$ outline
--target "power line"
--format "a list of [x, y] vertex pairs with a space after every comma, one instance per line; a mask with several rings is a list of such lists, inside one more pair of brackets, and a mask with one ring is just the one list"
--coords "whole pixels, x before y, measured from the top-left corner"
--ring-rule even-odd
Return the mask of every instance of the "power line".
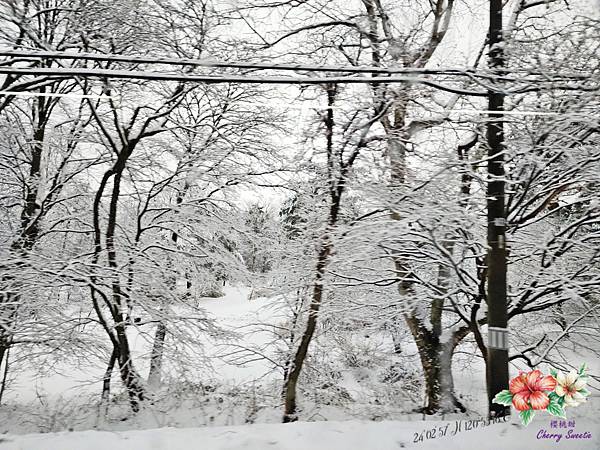
[[[537, 81], [531, 81], [524, 86], [512, 89], [506, 89], [496, 83], [487, 85], [476, 82], [486, 90], [470, 90], [436, 81], [429, 78], [413, 76], [365, 77], [340, 76], [334, 77], [319, 77], [301, 76], [297, 77], [253, 75], [232, 75], [228, 74], [210, 75], [185, 73], [121, 70], [106, 69], [22, 67], [0, 66], [0, 74], [15, 75], [35, 75], [49, 79], [58, 78], [58, 79], [75, 78], [126, 79], [190, 82], [209, 84], [229, 83], [250, 84], [322, 85], [327, 84], [371, 84], [376, 83], [387, 84], [392, 83], [419, 84], [443, 91], [459, 95], [482, 97], [487, 97], [489, 92], [493, 90], [502, 92], [506, 95], [521, 94], [533, 92], [538, 92], [549, 89]], [[591, 85], [555, 84], [552, 89], [579, 91], [600, 91], [600, 84], [596, 83]]]
[[46, 51], [1, 51], [0, 56], [19, 57], [26, 59], [37, 59], [41, 58], [102, 61], [147, 64], [155, 64], [189, 66], [211, 68], [231, 68], [265, 70], [292, 71], [357, 73], [402, 74], [422, 74], [459, 73], [466, 71], [462, 69], [433, 69], [411, 68], [392, 68], [369, 66], [331, 66], [296, 64], [281, 64], [220, 61], [209, 59], [170, 58], [160, 57], [129, 56], [109, 54], [73, 53]]
[[[451, 110], [431, 111], [440, 114], [462, 114], [485, 115], [492, 113], [496, 115], [513, 116], [550, 116], [589, 117], [589, 113], [579, 112], [523, 111], [512, 110], [500, 111], [493, 111], [485, 109], [449, 109]], [[31, 97], [52, 97], [82, 99], [88, 98], [93, 99], [119, 99], [115, 96], [92, 94], [61, 93], [26, 91], [20, 91], [0, 90], [0, 95]], [[302, 110], [327, 108], [327, 106], [313, 102], [307, 104], [308, 100], [299, 105], [283, 104], [280, 102], [246, 102], [253, 105], [268, 107], [280, 107], [284, 109], [295, 109]], [[333, 109], [345, 110], [345, 107], [338, 107]]]
[[68, 93], [54, 93], [46, 92], [24, 91], [20, 91], [0, 90], [0, 95], [16, 96], [31, 97], [56, 97], [61, 98], [96, 99], [106, 99], [115, 98], [107, 95], [86, 94]]
[[73, 53], [53, 51], [21, 50], [12, 50], [8, 51], [0, 51], [0, 56], [15, 57], [25, 60], [52, 59], [62, 59], [143, 64], [190, 66], [209, 68], [223, 68], [286, 71], [319, 72], [378, 74], [402, 74], [435, 75], [486, 78], [489, 79], [509, 81], [524, 81], [522, 75], [534, 75], [542, 78], [527, 81], [550, 82], [570, 80], [586, 80], [594, 78], [594, 74], [576, 73], [559, 73], [545, 72], [538, 69], [522, 69], [510, 72], [514, 74], [521, 74], [521, 78], [514, 78], [485, 70], [469, 68], [434, 68], [359, 66], [288, 64], [259, 63], [222, 61], [211, 59], [172, 58], [162, 57], [129, 56], [110, 54], [80, 53]]
[[487, 91], [468, 90], [457, 87], [445, 85], [431, 80], [411, 76], [369, 77], [352, 77], [348, 76], [330, 77], [290, 77], [268, 76], [228, 75], [209, 75], [174, 73], [124, 70], [70, 68], [8, 67], [0, 67], [0, 74], [15, 75], [32, 75], [61, 78], [85, 77], [146, 80], [192, 82], [209, 84], [228, 83], [253, 84], [285, 84], [308, 85], [331, 84], [357, 84], [390, 83], [421, 84], [452, 93], [471, 96], [488, 96]]

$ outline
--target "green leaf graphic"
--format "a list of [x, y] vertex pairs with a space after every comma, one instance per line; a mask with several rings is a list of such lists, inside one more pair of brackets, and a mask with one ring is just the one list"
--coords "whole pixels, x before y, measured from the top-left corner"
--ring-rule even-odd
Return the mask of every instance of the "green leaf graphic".
[[548, 407], [547, 406], [547, 411], [552, 415], [558, 417], [566, 419], [566, 415], [564, 410], [562, 406], [561, 406], [556, 403], [550, 403]]
[[535, 414], [534, 410], [532, 409], [528, 409], [530, 410], [520, 411], [519, 415], [524, 426], [527, 426], [532, 420]]
[[509, 390], [504, 390], [496, 394], [496, 395], [493, 400], [494, 403], [496, 403], [507, 406], [510, 406], [512, 402], [512, 397], [513, 397]]
[[555, 378], [556, 378], [558, 374], [556, 370], [554, 369], [550, 369], [550, 374]]
[[580, 393], [585, 396], [589, 396], [590, 392], [587, 389], [583, 388], [582, 389], [578, 391]]
[[584, 375], [585, 371], [586, 371], [587, 367], [586, 363], [583, 363], [579, 369], [578, 374], [580, 375]]

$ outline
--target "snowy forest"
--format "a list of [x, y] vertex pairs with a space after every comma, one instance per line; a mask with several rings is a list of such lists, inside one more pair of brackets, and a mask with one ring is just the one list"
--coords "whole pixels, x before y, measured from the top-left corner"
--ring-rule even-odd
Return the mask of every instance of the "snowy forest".
[[[333, 441], [321, 448], [471, 448], [421, 431], [444, 421], [479, 420], [491, 414], [490, 380], [500, 363], [511, 373], [552, 373], [557, 383], [585, 363], [587, 386], [567, 399], [567, 415], [599, 439], [600, 418], [600, 2], [581, 0], [0, 0], [0, 449], [121, 449], [92, 434], [79, 443], [17, 440], [30, 433], [87, 432], [190, 428], [243, 430], [221, 447], [204, 436], [152, 435], [170, 449], [187, 449], [191, 438], [202, 448], [320, 448], [310, 441], [319, 432]], [[535, 433], [553, 417], [539, 411], [528, 431], [520, 425], [518, 401], [510, 418], [484, 429], [459, 433], [453, 439], [485, 439], [494, 429], [521, 430], [528, 448], [550, 448]], [[508, 341], [491, 343], [491, 330], [508, 330]], [[503, 303], [503, 322], [494, 322], [492, 305]], [[497, 35], [490, 32], [493, 8], [498, 6]], [[339, 441], [330, 436], [332, 423], [338, 425]], [[533, 395], [524, 409], [537, 410]], [[600, 448], [581, 441], [578, 448]]]

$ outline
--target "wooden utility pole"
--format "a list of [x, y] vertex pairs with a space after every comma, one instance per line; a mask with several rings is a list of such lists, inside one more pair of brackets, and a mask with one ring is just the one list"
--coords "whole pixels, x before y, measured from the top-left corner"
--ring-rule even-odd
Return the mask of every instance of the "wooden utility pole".
[[[510, 414], [510, 409], [492, 401], [497, 393], [508, 388], [509, 375], [508, 360], [508, 335], [506, 242], [505, 234], [506, 226], [505, 198], [504, 145], [503, 115], [504, 105], [504, 94], [501, 90], [501, 86], [495, 85], [489, 92], [489, 117], [487, 129], [488, 151], [488, 166], [487, 203], [488, 216], [487, 235], [488, 252], [487, 257], [488, 346], [487, 359], [487, 388], [490, 418]], [[489, 45], [489, 68], [498, 74], [502, 74], [505, 64], [502, 30], [502, 0], [490, 0]]]

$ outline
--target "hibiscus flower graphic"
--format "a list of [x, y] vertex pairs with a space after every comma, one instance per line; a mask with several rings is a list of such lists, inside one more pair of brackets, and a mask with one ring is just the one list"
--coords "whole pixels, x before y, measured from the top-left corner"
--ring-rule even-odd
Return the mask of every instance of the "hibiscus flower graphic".
[[586, 379], [587, 377], [579, 375], [575, 370], [571, 370], [567, 375], [560, 371], [555, 375], [557, 382], [555, 390], [556, 394], [560, 397], [564, 397], [564, 402], [565, 406], [573, 407], [585, 402], [589, 393], [585, 388], [586, 384]]
[[578, 371], [572, 371], [566, 375], [553, 369], [550, 371], [551, 375], [544, 376], [540, 370], [533, 370], [529, 372], [522, 372], [510, 381], [508, 390], [504, 390], [495, 395], [493, 402], [507, 406], [512, 404], [519, 413], [522, 423], [527, 426], [534, 417], [535, 411], [546, 410], [549, 414], [566, 419], [565, 408], [578, 406], [584, 402], [589, 393], [584, 387], [587, 379], [586, 370], [586, 364], [583, 364]]
[[553, 391], [556, 386], [556, 379], [550, 375], [544, 377], [541, 371], [536, 370], [526, 373], [521, 373], [510, 381], [509, 390], [512, 395], [512, 405], [519, 411], [523, 411], [531, 409], [538, 410], [546, 409], [550, 403], [550, 399], [548, 395], [545, 391]]

